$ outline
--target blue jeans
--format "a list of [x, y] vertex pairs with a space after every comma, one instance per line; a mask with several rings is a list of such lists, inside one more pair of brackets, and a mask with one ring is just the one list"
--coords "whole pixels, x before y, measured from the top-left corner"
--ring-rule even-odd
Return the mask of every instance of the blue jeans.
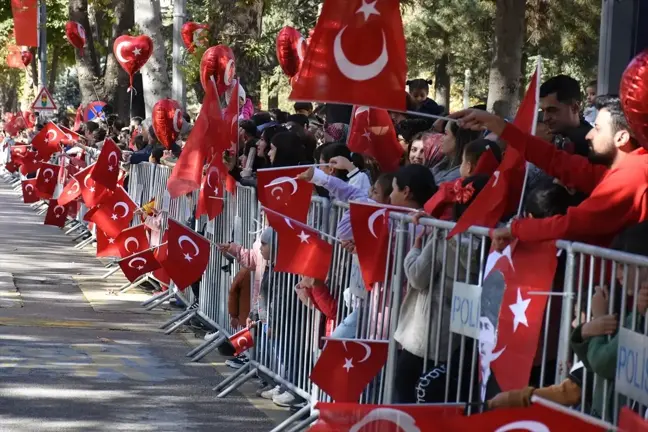
[[354, 339], [356, 338], [356, 332], [357, 328], [358, 320], [359, 309], [356, 309], [341, 322], [335, 329], [331, 335], [331, 338]]

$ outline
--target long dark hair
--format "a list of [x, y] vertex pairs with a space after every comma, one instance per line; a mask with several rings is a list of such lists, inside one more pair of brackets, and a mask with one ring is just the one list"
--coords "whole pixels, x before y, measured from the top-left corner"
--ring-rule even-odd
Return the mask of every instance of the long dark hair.
[[451, 122], [449, 127], [455, 138], [455, 149], [454, 156], [451, 158], [445, 157], [439, 164], [439, 168], [446, 170], [461, 166], [464, 151], [467, 144], [477, 139], [481, 136], [482, 132], [465, 129], [459, 127], [456, 122]]
[[300, 138], [297, 134], [290, 132], [281, 132], [274, 135], [271, 143], [276, 149], [275, 157], [271, 167], [280, 167], [298, 165], [304, 163], [304, 149]]

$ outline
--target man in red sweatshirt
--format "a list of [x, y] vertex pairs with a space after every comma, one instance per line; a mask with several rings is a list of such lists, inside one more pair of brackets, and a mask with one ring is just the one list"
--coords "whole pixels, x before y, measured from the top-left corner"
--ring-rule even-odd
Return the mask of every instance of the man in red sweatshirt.
[[522, 132], [513, 125], [496, 116], [483, 111], [466, 110], [452, 114], [461, 127], [479, 130], [485, 129], [493, 132], [509, 145], [518, 150], [526, 159], [568, 187], [585, 193], [590, 196], [578, 206], [569, 208], [567, 214], [541, 219], [515, 219], [509, 227], [494, 230], [492, 236], [495, 247], [499, 249], [515, 238], [525, 241], [566, 240], [586, 242], [607, 247], [614, 236], [625, 228], [643, 221], [648, 217], [648, 154], [639, 144], [633, 136], [623, 112], [619, 98], [611, 96], [600, 96], [595, 103], [599, 113], [594, 127], [586, 136], [591, 144], [591, 153], [589, 159], [578, 155], [572, 155], [557, 149], [551, 144]]

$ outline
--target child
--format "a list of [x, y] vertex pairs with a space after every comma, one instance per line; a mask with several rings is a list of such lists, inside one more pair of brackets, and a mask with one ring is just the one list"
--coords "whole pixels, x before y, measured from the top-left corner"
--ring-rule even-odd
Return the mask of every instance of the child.
[[[244, 89], [240, 83], [238, 84], [239, 110], [239, 120], [247, 120], [251, 119], [254, 113], [254, 107], [250, 98], [246, 98], [246, 93]], [[227, 105], [229, 105], [233, 89], [229, 89], [231, 90], [226, 91], [225, 96]]]
[[586, 89], [586, 105], [583, 114], [585, 121], [594, 126], [595, 122], [598, 112], [595, 106], [595, 102], [597, 94], [597, 81], [591, 81], [588, 85]]
[[409, 93], [414, 101], [415, 107], [415, 111], [435, 115], [440, 115], [444, 113], [444, 108], [428, 97], [429, 93], [429, 86], [433, 81], [422, 79], [407, 80], [407, 84], [409, 88]]

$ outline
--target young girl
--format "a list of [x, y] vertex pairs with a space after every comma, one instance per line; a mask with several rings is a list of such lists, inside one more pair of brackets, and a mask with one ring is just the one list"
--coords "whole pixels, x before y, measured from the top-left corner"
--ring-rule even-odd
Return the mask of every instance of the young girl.
[[[430, 239], [423, 249], [423, 235], [419, 235], [405, 259], [404, 269], [408, 282], [408, 289], [402, 304], [397, 327], [394, 337], [402, 347], [397, 361], [395, 403], [434, 402], [444, 402], [448, 355], [457, 347], [460, 338], [454, 338], [452, 347], [449, 347], [451, 303], [454, 280], [467, 281], [474, 284], [477, 280], [479, 271], [479, 243], [468, 244], [473, 250], [471, 255], [464, 246], [458, 253], [460, 236], [445, 242], [442, 237]], [[454, 207], [455, 218], [459, 217], [472, 202], [488, 181], [488, 176], [480, 175], [462, 180], [461, 187], [465, 190], [471, 190], [471, 197], [465, 201], [457, 202]], [[428, 370], [434, 365], [432, 377], [425, 378], [425, 385], [416, 387], [424, 371], [425, 358], [429, 360]], [[453, 381], [459, 376], [458, 364], [451, 367]], [[456, 391], [456, 385], [450, 384], [451, 391]], [[468, 261], [468, 256], [472, 256], [472, 261]]]
[[409, 93], [414, 101], [415, 105], [415, 111], [436, 115], [440, 115], [444, 113], [444, 108], [428, 97], [429, 93], [429, 87], [432, 83], [432, 81], [421, 79], [417, 79], [413, 80], [410, 80], [406, 82], [409, 88]]

